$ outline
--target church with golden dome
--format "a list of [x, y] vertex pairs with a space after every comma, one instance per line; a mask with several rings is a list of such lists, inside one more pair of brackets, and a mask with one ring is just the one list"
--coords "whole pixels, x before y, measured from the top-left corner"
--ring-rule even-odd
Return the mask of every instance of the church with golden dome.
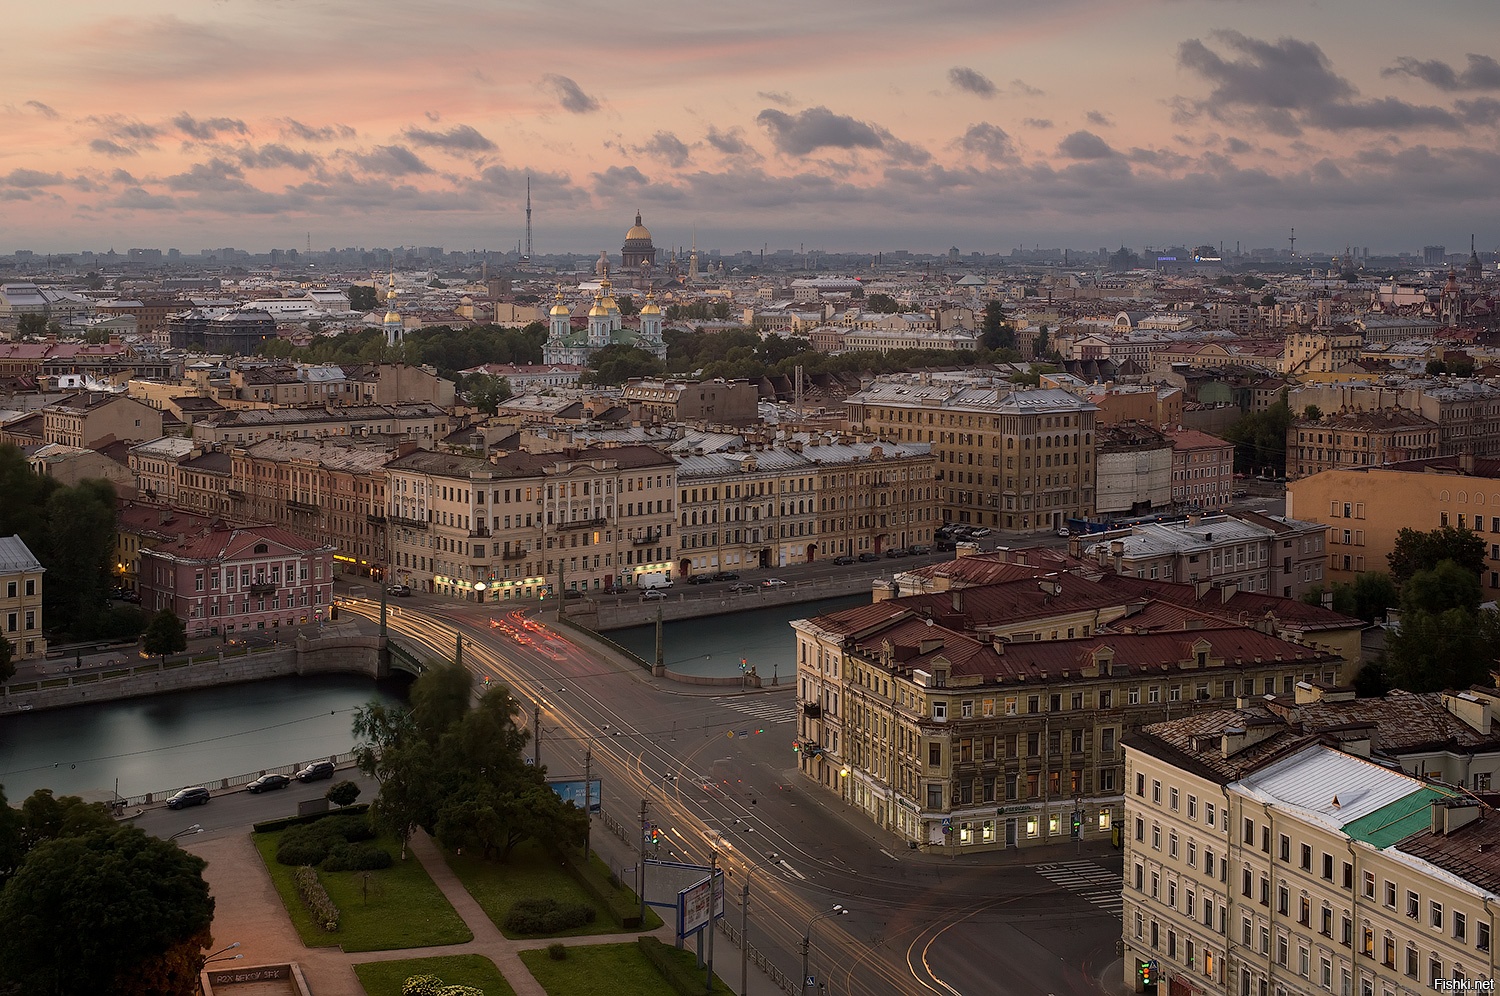
[[656, 266], [656, 251], [650, 231], [643, 226], [641, 214], [638, 209], [634, 225], [627, 233], [621, 250], [622, 274], [628, 283], [643, 287], [649, 286]]
[[649, 291], [638, 313], [639, 328], [626, 327], [618, 304], [613, 295], [613, 286], [606, 272], [594, 293], [584, 329], [574, 329], [573, 312], [565, 300], [561, 287], [557, 289], [548, 322], [549, 335], [542, 348], [544, 364], [573, 364], [585, 366], [596, 352], [610, 345], [627, 345], [642, 349], [665, 362], [667, 349], [663, 337], [663, 313]]

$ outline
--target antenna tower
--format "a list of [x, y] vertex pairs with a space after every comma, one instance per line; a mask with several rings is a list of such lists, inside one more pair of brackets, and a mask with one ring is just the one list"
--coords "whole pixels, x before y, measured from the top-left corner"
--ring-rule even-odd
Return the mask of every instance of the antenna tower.
[[528, 173], [527, 182], [526, 219], [525, 246], [524, 261], [529, 261], [532, 254], [532, 212], [531, 201], [530, 178]]
[[1295, 244], [1296, 240], [1294, 227], [1292, 230], [1289, 238], [1290, 252], [1292, 258], [1295, 258]]

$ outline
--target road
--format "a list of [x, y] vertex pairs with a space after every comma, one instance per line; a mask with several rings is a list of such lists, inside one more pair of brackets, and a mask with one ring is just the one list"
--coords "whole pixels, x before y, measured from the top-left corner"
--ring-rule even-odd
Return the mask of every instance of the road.
[[353, 768], [342, 768], [333, 779], [303, 784], [295, 781], [285, 788], [260, 794], [252, 794], [243, 790], [215, 794], [208, 804], [173, 811], [161, 805], [146, 810], [131, 820], [148, 833], [167, 838], [196, 826], [201, 834], [242, 833], [253, 823], [297, 814], [298, 804], [305, 801], [322, 799], [330, 786], [339, 781], [350, 780], [361, 786], [360, 802], [371, 802], [378, 790], [378, 784]]
[[[393, 630], [446, 656], [462, 633], [465, 663], [479, 679], [504, 682], [540, 715], [540, 758], [553, 777], [583, 776], [585, 764], [604, 781], [603, 811], [633, 829], [645, 798], [648, 820], [664, 831], [658, 857], [707, 864], [713, 851], [728, 874], [728, 893], [737, 901], [747, 875], [751, 880], [751, 941], [792, 977], [800, 970], [801, 942], [815, 916], [841, 903], [849, 915], [819, 920], [811, 930], [812, 973], [840, 996], [883, 996], [914, 993], [1084, 996], [1100, 992], [1095, 980], [1114, 957], [1119, 917], [1011, 855], [948, 859], [898, 850], [895, 840], [800, 779], [794, 769], [795, 705], [791, 687], [750, 693], [692, 694], [595, 658], [563, 634], [520, 609], [404, 598], [389, 620]], [[1074, 855], [1099, 878], [1119, 880], [1115, 852]], [[352, 598], [344, 606], [362, 615], [378, 618], [378, 603]], [[731, 901], [728, 916], [738, 924], [738, 906]], [[720, 960], [719, 973], [734, 977]]]

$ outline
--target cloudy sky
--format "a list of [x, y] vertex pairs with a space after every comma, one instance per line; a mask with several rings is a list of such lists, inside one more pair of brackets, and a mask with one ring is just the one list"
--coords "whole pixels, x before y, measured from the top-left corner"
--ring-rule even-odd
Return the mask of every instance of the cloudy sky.
[[637, 208], [662, 247], [698, 242], [701, 247], [1005, 251], [1017, 246], [1118, 247], [1178, 242], [1281, 247], [1294, 226], [1300, 248], [1394, 250], [1500, 244], [1500, 15], [1493, 0], [823, 0], [765, 0], [752, 4], [577, 0], [133, 0], [12, 5], [0, 48], [0, 249], [273, 247], [412, 245], [505, 249], [522, 237], [526, 174], [532, 176], [536, 252], [617, 250]]

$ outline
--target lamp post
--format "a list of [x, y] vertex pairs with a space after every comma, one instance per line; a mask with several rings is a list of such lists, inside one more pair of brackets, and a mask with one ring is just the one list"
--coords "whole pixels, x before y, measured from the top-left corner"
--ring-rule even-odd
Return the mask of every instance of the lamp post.
[[757, 866], [748, 864], [745, 879], [742, 887], [740, 940], [741, 954], [741, 979], [740, 996], [748, 996], [748, 910], [750, 898], [750, 884]]
[[168, 838], [169, 841], [175, 841], [181, 838], [203, 832], [203, 829], [200, 824], [194, 824], [184, 829], [179, 831]]
[[850, 910], [836, 903], [831, 909], [819, 912], [810, 919], [802, 941], [802, 971], [801, 996], [807, 996], [808, 992], [809, 953], [812, 929], [814, 924], [820, 920], [832, 917], [846, 915]]
[[238, 960], [244, 958], [243, 954], [237, 954], [230, 956], [219, 957], [226, 952], [239, 948], [242, 943], [237, 941], [205, 956], [204, 961], [205, 965], [215, 962], [219, 962], [231, 960]]

